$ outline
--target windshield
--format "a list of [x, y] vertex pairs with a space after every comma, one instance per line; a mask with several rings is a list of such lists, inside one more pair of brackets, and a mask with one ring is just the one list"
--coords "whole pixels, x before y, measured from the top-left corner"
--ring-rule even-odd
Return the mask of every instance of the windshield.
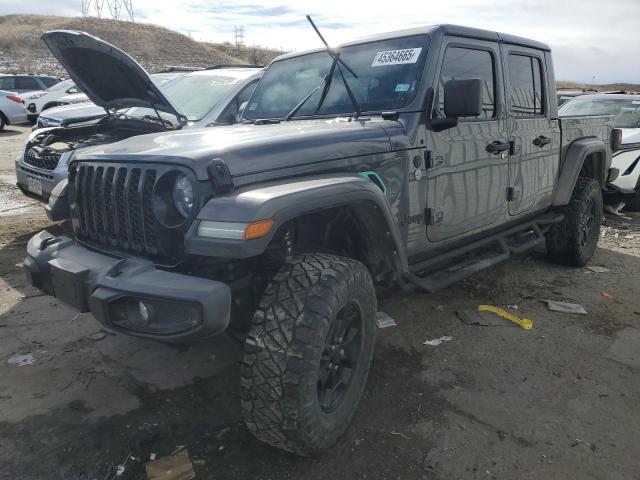
[[630, 95], [628, 98], [594, 98], [590, 96], [585, 96], [577, 97], [563, 105], [559, 111], [559, 116], [596, 115], [614, 115], [614, 125], [619, 128], [640, 128], [640, 96], [635, 97]]
[[[429, 36], [420, 35], [372, 42], [344, 47], [338, 50], [341, 59], [358, 75], [357, 79], [342, 65], [342, 71], [363, 112], [377, 112], [402, 108], [412, 100], [418, 87], [429, 43]], [[245, 119], [251, 120], [273, 118], [283, 118], [307, 95], [316, 87], [322, 83], [331, 66], [333, 59], [324, 51], [283, 59], [274, 63], [268, 68], [253, 94], [243, 115]], [[315, 92], [297, 113], [295, 117], [319, 115], [351, 114], [355, 111], [336, 66], [330, 88], [318, 111], [323, 88]]]
[[162, 86], [162, 91], [171, 101], [178, 111], [184, 115], [190, 122], [196, 122], [202, 119], [234, 86], [251, 74], [243, 74], [225, 75], [220, 73], [212, 74], [208, 72], [197, 73], [185, 75], [168, 82]]

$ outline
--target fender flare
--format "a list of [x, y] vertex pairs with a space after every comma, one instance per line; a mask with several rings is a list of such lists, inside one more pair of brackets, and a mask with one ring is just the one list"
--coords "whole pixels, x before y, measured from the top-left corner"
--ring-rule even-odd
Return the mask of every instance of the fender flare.
[[[552, 205], [557, 206], [567, 205], [570, 201], [574, 189], [586, 158], [590, 155], [595, 154], [602, 154], [606, 160], [608, 150], [605, 144], [602, 140], [594, 138], [584, 138], [575, 141], [569, 145], [564, 156], [559, 177], [557, 181], [554, 197]], [[607, 162], [603, 160], [601, 171], [597, 172], [597, 178], [603, 189], [605, 184], [607, 176], [606, 174]]]
[[[398, 274], [408, 271], [407, 257], [398, 227], [382, 190], [373, 182], [356, 174], [316, 176], [251, 186], [227, 196], [214, 197], [208, 201], [200, 211], [185, 237], [185, 248], [187, 253], [207, 256], [239, 259], [252, 257], [263, 253], [279, 228], [286, 223], [298, 217], [311, 213], [342, 206], [349, 206], [357, 209], [359, 218], [366, 220], [365, 224], [376, 230], [369, 233], [373, 236], [381, 237], [389, 254], [393, 256], [393, 263]], [[265, 219], [273, 219], [274, 225], [266, 237], [250, 240], [233, 240], [199, 237], [197, 231], [199, 223], [206, 220], [222, 222], [247, 223]]]

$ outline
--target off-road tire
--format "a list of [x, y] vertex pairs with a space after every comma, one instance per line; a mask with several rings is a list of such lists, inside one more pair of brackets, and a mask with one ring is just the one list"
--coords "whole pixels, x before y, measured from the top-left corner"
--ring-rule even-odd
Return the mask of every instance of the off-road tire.
[[[241, 372], [241, 405], [244, 418], [248, 427], [257, 438], [274, 446], [301, 455], [314, 455], [336, 443], [348, 426], [356, 410], [364, 389], [373, 353], [375, 330], [376, 298], [373, 280], [367, 268], [361, 263], [351, 259], [325, 254], [304, 254], [286, 262], [267, 287], [252, 320], [252, 326], [245, 342], [245, 351]], [[327, 365], [327, 338], [331, 338], [345, 309], [353, 309], [355, 304], [361, 315], [361, 335], [353, 344], [359, 348], [349, 382], [335, 410], [327, 412], [321, 404], [321, 360]]]
[[584, 266], [591, 258], [595, 251], [599, 237], [603, 213], [603, 202], [601, 188], [599, 182], [595, 179], [584, 177], [580, 177], [577, 182], [568, 205], [560, 211], [566, 216], [562, 222], [552, 225], [546, 236], [546, 244], [549, 257], [555, 262], [577, 266]]

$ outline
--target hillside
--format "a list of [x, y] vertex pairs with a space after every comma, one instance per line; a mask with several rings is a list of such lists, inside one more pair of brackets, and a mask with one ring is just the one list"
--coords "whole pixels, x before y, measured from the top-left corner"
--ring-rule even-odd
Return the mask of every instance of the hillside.
[[187, 36], [160, 26], [141, 23], [122, 22], [108, 19], [27, 15], [0, 16], [0, 72], [36, 72], [67, 76], [60, 64], [55, 60], [39, 37], [45, 31], [57, 29], [66, 29], [86, 31], [118, 47], [133, 57], [144, 67], [151, 72], [161, 70], [170, 65], [203, 66], [219, 63], [267, 63], [281, 52], [255, 47], [245, 47], [238, 49], [230, 44], [216, 44], [195, 41]]
[[640, 84], [623, 83], [601, 84], [590, 84], [567, 81], [556, 81], [557, 88], [572, 89], [580, 90], [583, 89], [587, 90], [592, 89], [601, 92], [621, 90], [629, 92], [640, 92]]

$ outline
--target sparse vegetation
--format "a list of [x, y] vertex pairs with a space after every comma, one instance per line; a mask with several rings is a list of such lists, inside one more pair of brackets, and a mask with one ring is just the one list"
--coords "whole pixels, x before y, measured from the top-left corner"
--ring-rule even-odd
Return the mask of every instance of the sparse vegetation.
[[219, 63], [252, 63], [265, 64], [282, 52], [256, 46], [238, 48], [230, 43], [218, 44], [195, 41], [187, 36], [160, 26], [148, 24], [126, 22], [107, 19], [29, 15], [9, 15], [0, 17], [0, 72], [35, 72], [66, 76], [66, 72], [50, 53], [40, 38], [41, 33], [49, 30], [60, 29], [81, 30], [101, 38], [128, 53], [149, 71], [158, 71], [170, 65], [203, 66]]
[[595, 90], [601, 92], [619, 90], [630, 92], [640, 92], [640, 84], [622, 83], [600, 84], [591, 84], [566, 81], [557, 81], [556, 85], [558, 89]]

